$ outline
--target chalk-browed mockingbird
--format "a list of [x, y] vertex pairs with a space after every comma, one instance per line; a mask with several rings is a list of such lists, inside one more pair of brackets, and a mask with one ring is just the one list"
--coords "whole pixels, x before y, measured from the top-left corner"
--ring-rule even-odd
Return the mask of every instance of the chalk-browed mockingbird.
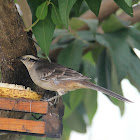
[[51, 98], [46, 101], [50, 101], [59, 97], [63, 95], [69, 91], [73, 91], [74, 90], [83, 88], [87, 88], [99, 91], [105, 94], [113, 97], [125, 102], [131, 102], [131, 101], [116, 93], [104, 88], [94, 84], [88, 81], [90, 78], [87, 77], [82, 75], [81, 73], [76, 72], [76, 71], [65, 67], [55, 63], [49, 62], [48, 60], [40, 58], [30, 55], [26, 55], [19, 58], [24, 64], [28, 70], [30, 76], [34, 83], [44, 89], [52, 91], [57, 91], [58, 93], [58, 95]]

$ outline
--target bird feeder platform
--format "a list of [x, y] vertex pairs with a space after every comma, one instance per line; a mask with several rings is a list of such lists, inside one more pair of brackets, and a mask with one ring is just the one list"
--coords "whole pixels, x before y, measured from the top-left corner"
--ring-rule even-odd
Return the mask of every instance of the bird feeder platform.
[[[40, 101], [34, 101], [22, 99], [16, 99], [4, 98], [0, 98], [0, 108], [1, 110], [18, 111], [29, 113], [38, 113], [42, 115], [42, 121], [39, 121], [19, 119], [10, 118], [0, 117], [0, 132], [9, 133], [14, 133], [28, 135], [32, 135], [46, 137], [53, 137], [57, 138], [61, 136], [62, 130], [62, 119], [58, 119], [59, 116], [55, 114], [55, 115], [49, 112], [48, 110], [49, 106], [48, 102]], [[57, 122], [54, 122], [54, 120], [57, 120]]]
[[38, 94], [38, 93], [33, 91], [29, 88], [25, 88], [24, 86], [20, 85], [11, 84], [5, 83], [0, 83], [0, 110], [11, 111], [16, 111], [28, 113], [34, 113], [42, 115], [41, 120], [29, 120], [10, 118], [0, 117], [0, 132], [9, 133], [14, 133], [28, 135], [33, 135], [45, 137], [58, 138], [62, 135], [62, 118], [64, 114], [64, 106], [61, 100], [58, 104], [50, 106], [48, 102], [40, 101], [43, 95]]

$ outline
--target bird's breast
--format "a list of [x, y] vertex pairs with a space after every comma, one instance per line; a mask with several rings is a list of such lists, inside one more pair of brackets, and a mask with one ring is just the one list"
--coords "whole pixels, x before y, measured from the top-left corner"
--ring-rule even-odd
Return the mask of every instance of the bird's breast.
[[47, 90], [56, 91], [58, 91], [60, 89], [66, 92], [68, 91], [72, 91], [76, 89], [85, 88], [84, 86], [79, 83], [75, 81], [59, 81], [51, 80], [49, 81], [42, 81], [39, 83], [37, 84], [41, 84], [39, 86]]

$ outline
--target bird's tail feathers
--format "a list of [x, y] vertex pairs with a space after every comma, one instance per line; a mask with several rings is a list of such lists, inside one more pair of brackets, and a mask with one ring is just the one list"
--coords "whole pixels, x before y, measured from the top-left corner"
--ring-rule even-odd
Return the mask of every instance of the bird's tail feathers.
[[133, 103], [133, 102], [126, 98], [112, 91], [99, 86], [92, 83], [88, 81], [81, 81], [80, 83], [86, 87], [87, 88], [99, 91], [109, 96], [111, 96], [115, 98], [124, 102], [126, 102]]

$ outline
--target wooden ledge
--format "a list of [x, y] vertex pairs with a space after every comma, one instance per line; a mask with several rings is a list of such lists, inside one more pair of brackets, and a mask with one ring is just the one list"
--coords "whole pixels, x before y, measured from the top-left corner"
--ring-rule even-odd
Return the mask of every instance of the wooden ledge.
[[62, 134], [62, 129], [63, 127], [62, 122], [62, 117], [64, 112], [64, 106], [61, 104], [57, 104], [55, 108], [53, 106], [49, 106], [48, 103], [49, 102], [39, 101], [35, 101], [20, 99], [1, 98], [0, 99], [0, 109], [3, 110], [18, 111], [34, 113], [38, 113], [42, 114], [42, 121], [26, 120], [22, 119], [8, 118], [0, 117], [0, 132], [9, 133], [21, 134], [26, 135], [30, 135], [55, 138], [60, 138], [60, 137]]
[[46, 125], [46, 122], [44, 121], [38, 121], [28, 120], [18, 119], [8, 118], [0, 117], [0, 130], [12, 131], [14, 132], [27, 133], [38, 134], [42, 135], [46, 135], [45, 129]]
[[0, 98], [0, 109], [4, 110], [19, 111], [26, 112], [35, 113], [46, 114], [48, 111], [48, 102], [40, 101], [25, 100], [21, 99], [16, 99], [4, 98]]

